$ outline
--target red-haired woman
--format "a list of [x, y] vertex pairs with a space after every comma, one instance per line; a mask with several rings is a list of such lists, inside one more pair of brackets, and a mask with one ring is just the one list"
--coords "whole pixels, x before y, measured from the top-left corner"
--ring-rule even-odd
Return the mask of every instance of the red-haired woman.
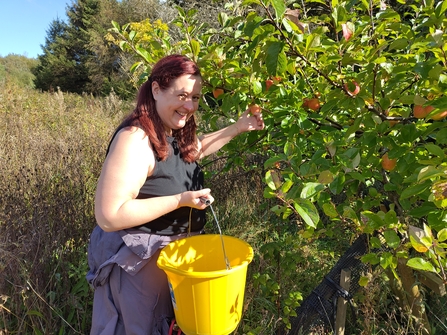
[[110, 143], [97, 187], [95, 202], [95, 215], [98, 223], [91, 235], [88, 255], [90, 270], [86, 278], [95, 289], [91, 335], [104, 334], [163, 335], [168, 333], [170, 320], [174, 316], [166, 274], [155, 265], [161, 248], [171, 241], [201, 232], [205, 223], [205, 205], [201, 198], [214, 202], [209, 190], [203, 187], [203, 174], [196, 160], [215, 152], [237, 135], [246, 131], [264, 129], [264, 123], [261, 114], [247, 111], [233, 124], [216, 132], [197, 137], [194, 113], [198, 109], [202, 86], [200, 70], [194, 62], [182, 55], [171, 55], [162, 59], [155, 65], [149, 78], [140, 88], [136, 108], [118, 127]]

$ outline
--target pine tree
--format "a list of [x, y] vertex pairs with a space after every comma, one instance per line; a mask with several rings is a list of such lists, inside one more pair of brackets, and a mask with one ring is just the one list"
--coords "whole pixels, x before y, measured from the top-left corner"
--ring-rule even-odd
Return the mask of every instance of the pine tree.
[[88, 29], [96, 14], [99, 8], [98, 4], [99, 0], [79, 0], [67, 8], [67, 15], [70, 23], [67, 24], [59, 19], [54, 20], [51, 24], [47, 34], [46, 42], [43, 48], [44, 54], [39, 56], [40, 65], [36, 67], [34, 73], [36, 77], [35, 83], [36, 87], [45, 90], [50, 90], [59, 88], [63, 91], [78, 93], [85, 92], [87, 86], [90, 81], [89, 76], [88, 69], [86, 65], [89, 58], [95, 56], [88, 48], [89, 38]]

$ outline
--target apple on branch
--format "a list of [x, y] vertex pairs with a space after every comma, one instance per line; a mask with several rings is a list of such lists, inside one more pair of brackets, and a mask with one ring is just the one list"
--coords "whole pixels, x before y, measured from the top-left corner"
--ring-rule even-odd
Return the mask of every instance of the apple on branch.
[[216, 99], [225, 92], [224, 91], [222, 88], [215, 88], [213, 91], [213, 95], [215, 99], [216, 97]]

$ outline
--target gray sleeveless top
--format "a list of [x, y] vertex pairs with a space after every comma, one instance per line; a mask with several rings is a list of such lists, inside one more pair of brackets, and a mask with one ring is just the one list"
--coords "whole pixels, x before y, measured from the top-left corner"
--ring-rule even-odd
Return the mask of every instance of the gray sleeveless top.
[[[195, 191], [203, 188], [204, 180], [204, 176], [200, 167], [196, 162], [188, 163], [183, 160], [176, 141], [174, 137], [167, 137], [168, 142], [171, 146], [171, 153], [165, 161], [156, 161], [154, 170], [152, 175], [148, 177], [139, 192], [138, 199], [142, 199], [160, 196], [167, 196], [181, 193], [187, 191]], [[139, 227], [141, 229], [152, 234], [163, 235], [174, 235], [188, 232], [189, 221], [191, 218], [191, 232], [201, 231], [205, 224], [205, 210], [198, 210], [188, 207], [182, 207], [145, 224]]]

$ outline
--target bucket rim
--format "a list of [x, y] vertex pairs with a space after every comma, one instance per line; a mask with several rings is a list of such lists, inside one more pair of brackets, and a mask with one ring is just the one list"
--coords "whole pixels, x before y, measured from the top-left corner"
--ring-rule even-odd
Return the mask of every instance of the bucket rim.
[[[237, 271], [241, 270], [241, 268], [246, 268], [252, 262], [254, 255], [253, 249], [250, 244], [240, 239], [233, 236], [222, 235], [223, 238], [227, 239], [233, 239], [237, 240], [243, 244], [245, 244], [249, 252], [245, 260], [239, 264], [231, 267], [231, 269], [226, 269], [211, 271], [203, 271], [197, 272], [181, 270], [177, 268], [173, 267], [168, 264], [161, 264], [160, 257], [158, 257], [157, 262], [157, 266], [161, 269], [179, 275], [186, 276], [190, 278], [210, 278], [226, 276]], [[211, 236], [212, 237], [216, 236], [220, 238], [220, 234], [204, 234], [202, 235], [198, 235], [190, 236], [170, 242], [170, 243], [161, 249], [160, 256], [164, 250], [162, 249], [167, 249], [169, 245], [177, 244], [186, 239], [198, 239]]]

